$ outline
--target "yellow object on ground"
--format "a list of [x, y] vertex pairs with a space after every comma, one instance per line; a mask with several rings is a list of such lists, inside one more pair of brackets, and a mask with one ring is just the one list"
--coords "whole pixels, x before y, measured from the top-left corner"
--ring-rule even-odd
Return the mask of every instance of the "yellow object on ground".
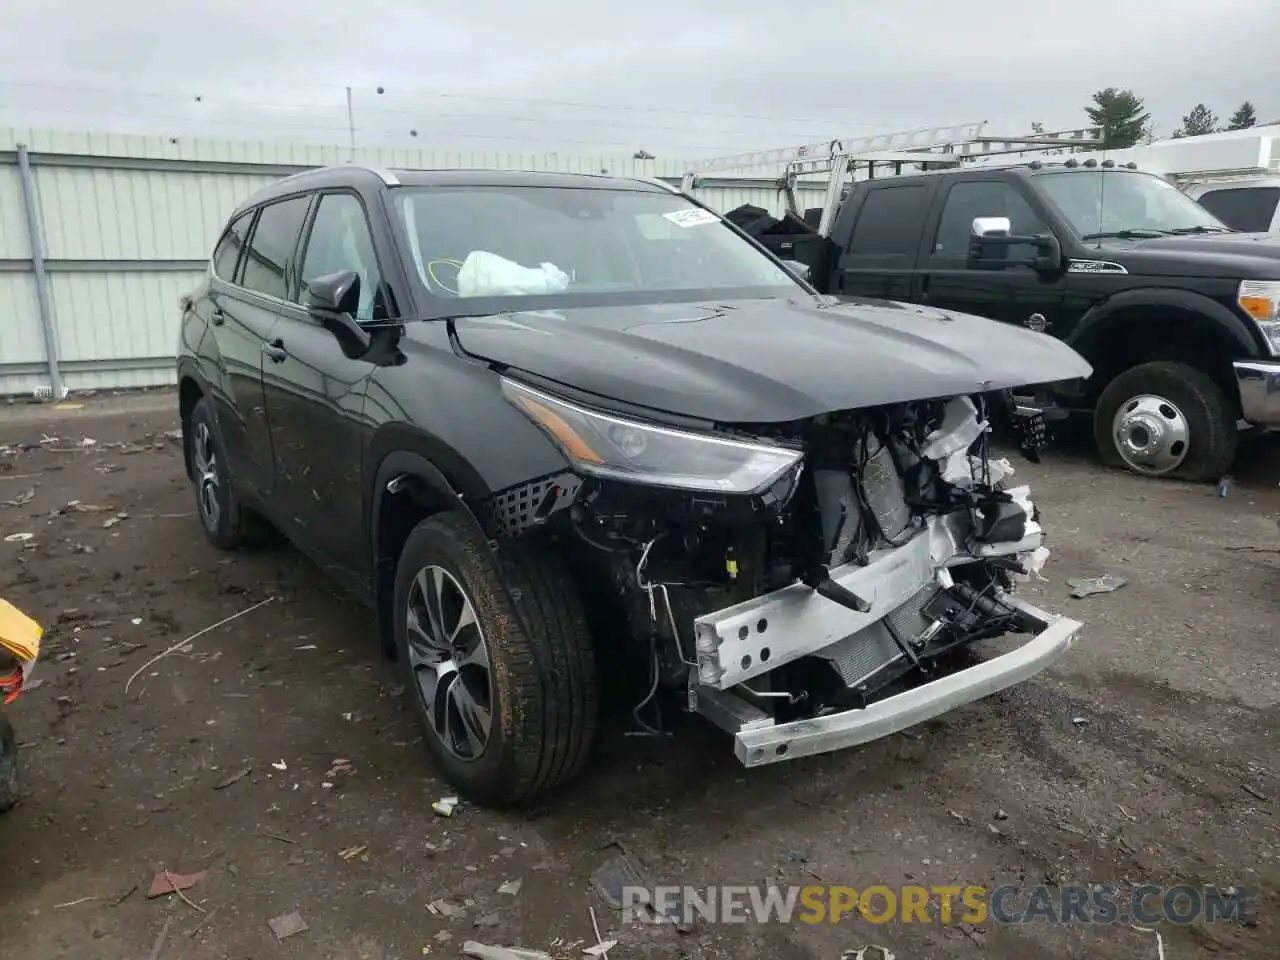
[[7, 704], [17, 697], [38, 657], [43, 630], [41, 626], [6, 600], [0, 598], [0, 665], [8, 658], [5, 653], [17, 661], [17, 667], [7, 674], [0, 674], [0, 700]]

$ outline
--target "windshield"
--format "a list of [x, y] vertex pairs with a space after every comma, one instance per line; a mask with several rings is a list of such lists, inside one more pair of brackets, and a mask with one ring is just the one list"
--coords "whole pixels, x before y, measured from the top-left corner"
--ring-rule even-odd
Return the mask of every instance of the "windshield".
[[1039, 173], [1036, 180], [1044, 193], [1070, 223], [1075, 232], [1085, 239], [1133, 234], [1137, 237], [1184, 233], [1225, 231], [1229, 229], [1205, 209], [1165, 180], [1154, 175], [1134, 172], [1068, 171]]
[[429, 296], [430, 309], [441, 315], [481, 315], [505, 310], [794, 296], [802, 291], [795, 279], [717, 217], [677, 195], [647, 191], [539, 187], [465, 186], [457, 187], [396, 188], [395, 207], [407, 237], [414, 274]]

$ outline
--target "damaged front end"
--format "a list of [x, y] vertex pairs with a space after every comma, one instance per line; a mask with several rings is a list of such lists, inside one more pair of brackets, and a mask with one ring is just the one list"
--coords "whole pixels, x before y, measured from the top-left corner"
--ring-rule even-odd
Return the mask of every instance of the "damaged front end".
[[[1066, 652], [1081, 624], [1042, 611], [1011, 596], [1015, 582], [1037, 574], [1048, 555], [1028, 487], [1012, 485], [1013, 467], [987, 453], [989, 411], [983, 397], [926, 400], [826, 414], [797, 423], [697, 434], [605, 415], [504, 379], [504, 393], [559, 444], [576, 469], [525, 495], [521, 524], [565, 526], [609, 586], [649, 664], [648, 695], [634, 713], [639, 724], [656, 726], [644, 716], [660, 687], [680, 690], [685, 705], [734, 735], [737, 756], [747, 767], [837, 749], [884, 737], [1031, 677]], [[977, 663], [964, 657], [972, 643], [1008, 634], [1022, 641], [1007, 652]]]

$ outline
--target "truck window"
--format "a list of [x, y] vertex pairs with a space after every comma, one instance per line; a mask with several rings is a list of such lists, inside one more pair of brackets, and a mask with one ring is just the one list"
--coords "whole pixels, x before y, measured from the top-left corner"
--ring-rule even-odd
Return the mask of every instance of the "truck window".
[[[952, 184], [948, 191], [932, 248], [934, 259], [962, 261], [966, 259], [973, 220], [978, 217], [1008, 217], [1012, 234], [1027, 236], [1047, 233], [1048, 229], [1013, 185], [1004, 181], [963, 181]], [[1007, 248], [1009, 259], [1024, 259], [1036, 255], [1032, 244]]]
[[925, 184], [912, 184], [871, 188], [858, 213], [851, 238], [845, 252], [846, 257], [862, 256], [880, 259], [905, 257], [914, 262], [929, 202], [929, 191]]
[[1251, 233], [1270, 232], [1277, 205], [1280, 200], [1280, 187], [1241, 187], [1219, 189], [1207, 192], [1198, 198], [1200, 204], [1224, 223], [1234, 229]]

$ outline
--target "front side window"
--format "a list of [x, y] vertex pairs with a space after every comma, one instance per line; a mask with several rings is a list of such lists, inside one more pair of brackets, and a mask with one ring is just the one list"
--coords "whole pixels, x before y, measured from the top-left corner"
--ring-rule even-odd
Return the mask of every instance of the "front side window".
[[298, 239], [311, 199], [303, 196], [270, 204], [262, 208], [245, 256], [241, 285], [251, 290], [281, 299], [288, 295], [288, 265], [296, 248]]
[[301, 274], [302, 290], [310, 280], [334, 273], [352, 271], [360, 277], [360, 300], [356, 318], [361, 320], [384, 319], [386, 314], [381, 301], [381, 275], [374, 251], [371, 235], [362, 204], [352, 194], [328, 194], [321, 197], [302, 261]]
[[[971, 181], [954, 183], [948, 191], [934, 240], [933, 256], [936, 260], [967, 260], [973, 220], [980, 217], [1007, 217], [1010, 222], [1010, 233], [1015, 236], [1037, 236], [1048, 232], [1047, 228], [1015, 187], [1006, 181]], [[1026, 259], [1035, 255], [1035, 249], [1031, 244], [1005, 247], [1009, 259]]]
[[440, 315], [475, 315], [503, 310], [636, 303], [688, 302], [692, 300], [792, 296], [803, 291], [789, 274], [717, 216], [676, 195], [639, 190], [488, 186], [396, 188], [394, 208], [405, 233], [412, 263], [410, 269]]
[[225, 233], [216, 248], [212, 257], [214, 273], [221, 279], [232, 283], [236, 282], [236, 271], [241, 253], [244, 248], [255, 211], [248, 211], [235, 219]]
[[1206, 232], [1223, 232], [1229, 229], [1218, 219], [1163, 178], [1140, 171], [1047, 171], [1036, 175], [1037, 184], [1070, 224], [1074, 231], [1083, 239], [1118, 237], [1123, 239]]

